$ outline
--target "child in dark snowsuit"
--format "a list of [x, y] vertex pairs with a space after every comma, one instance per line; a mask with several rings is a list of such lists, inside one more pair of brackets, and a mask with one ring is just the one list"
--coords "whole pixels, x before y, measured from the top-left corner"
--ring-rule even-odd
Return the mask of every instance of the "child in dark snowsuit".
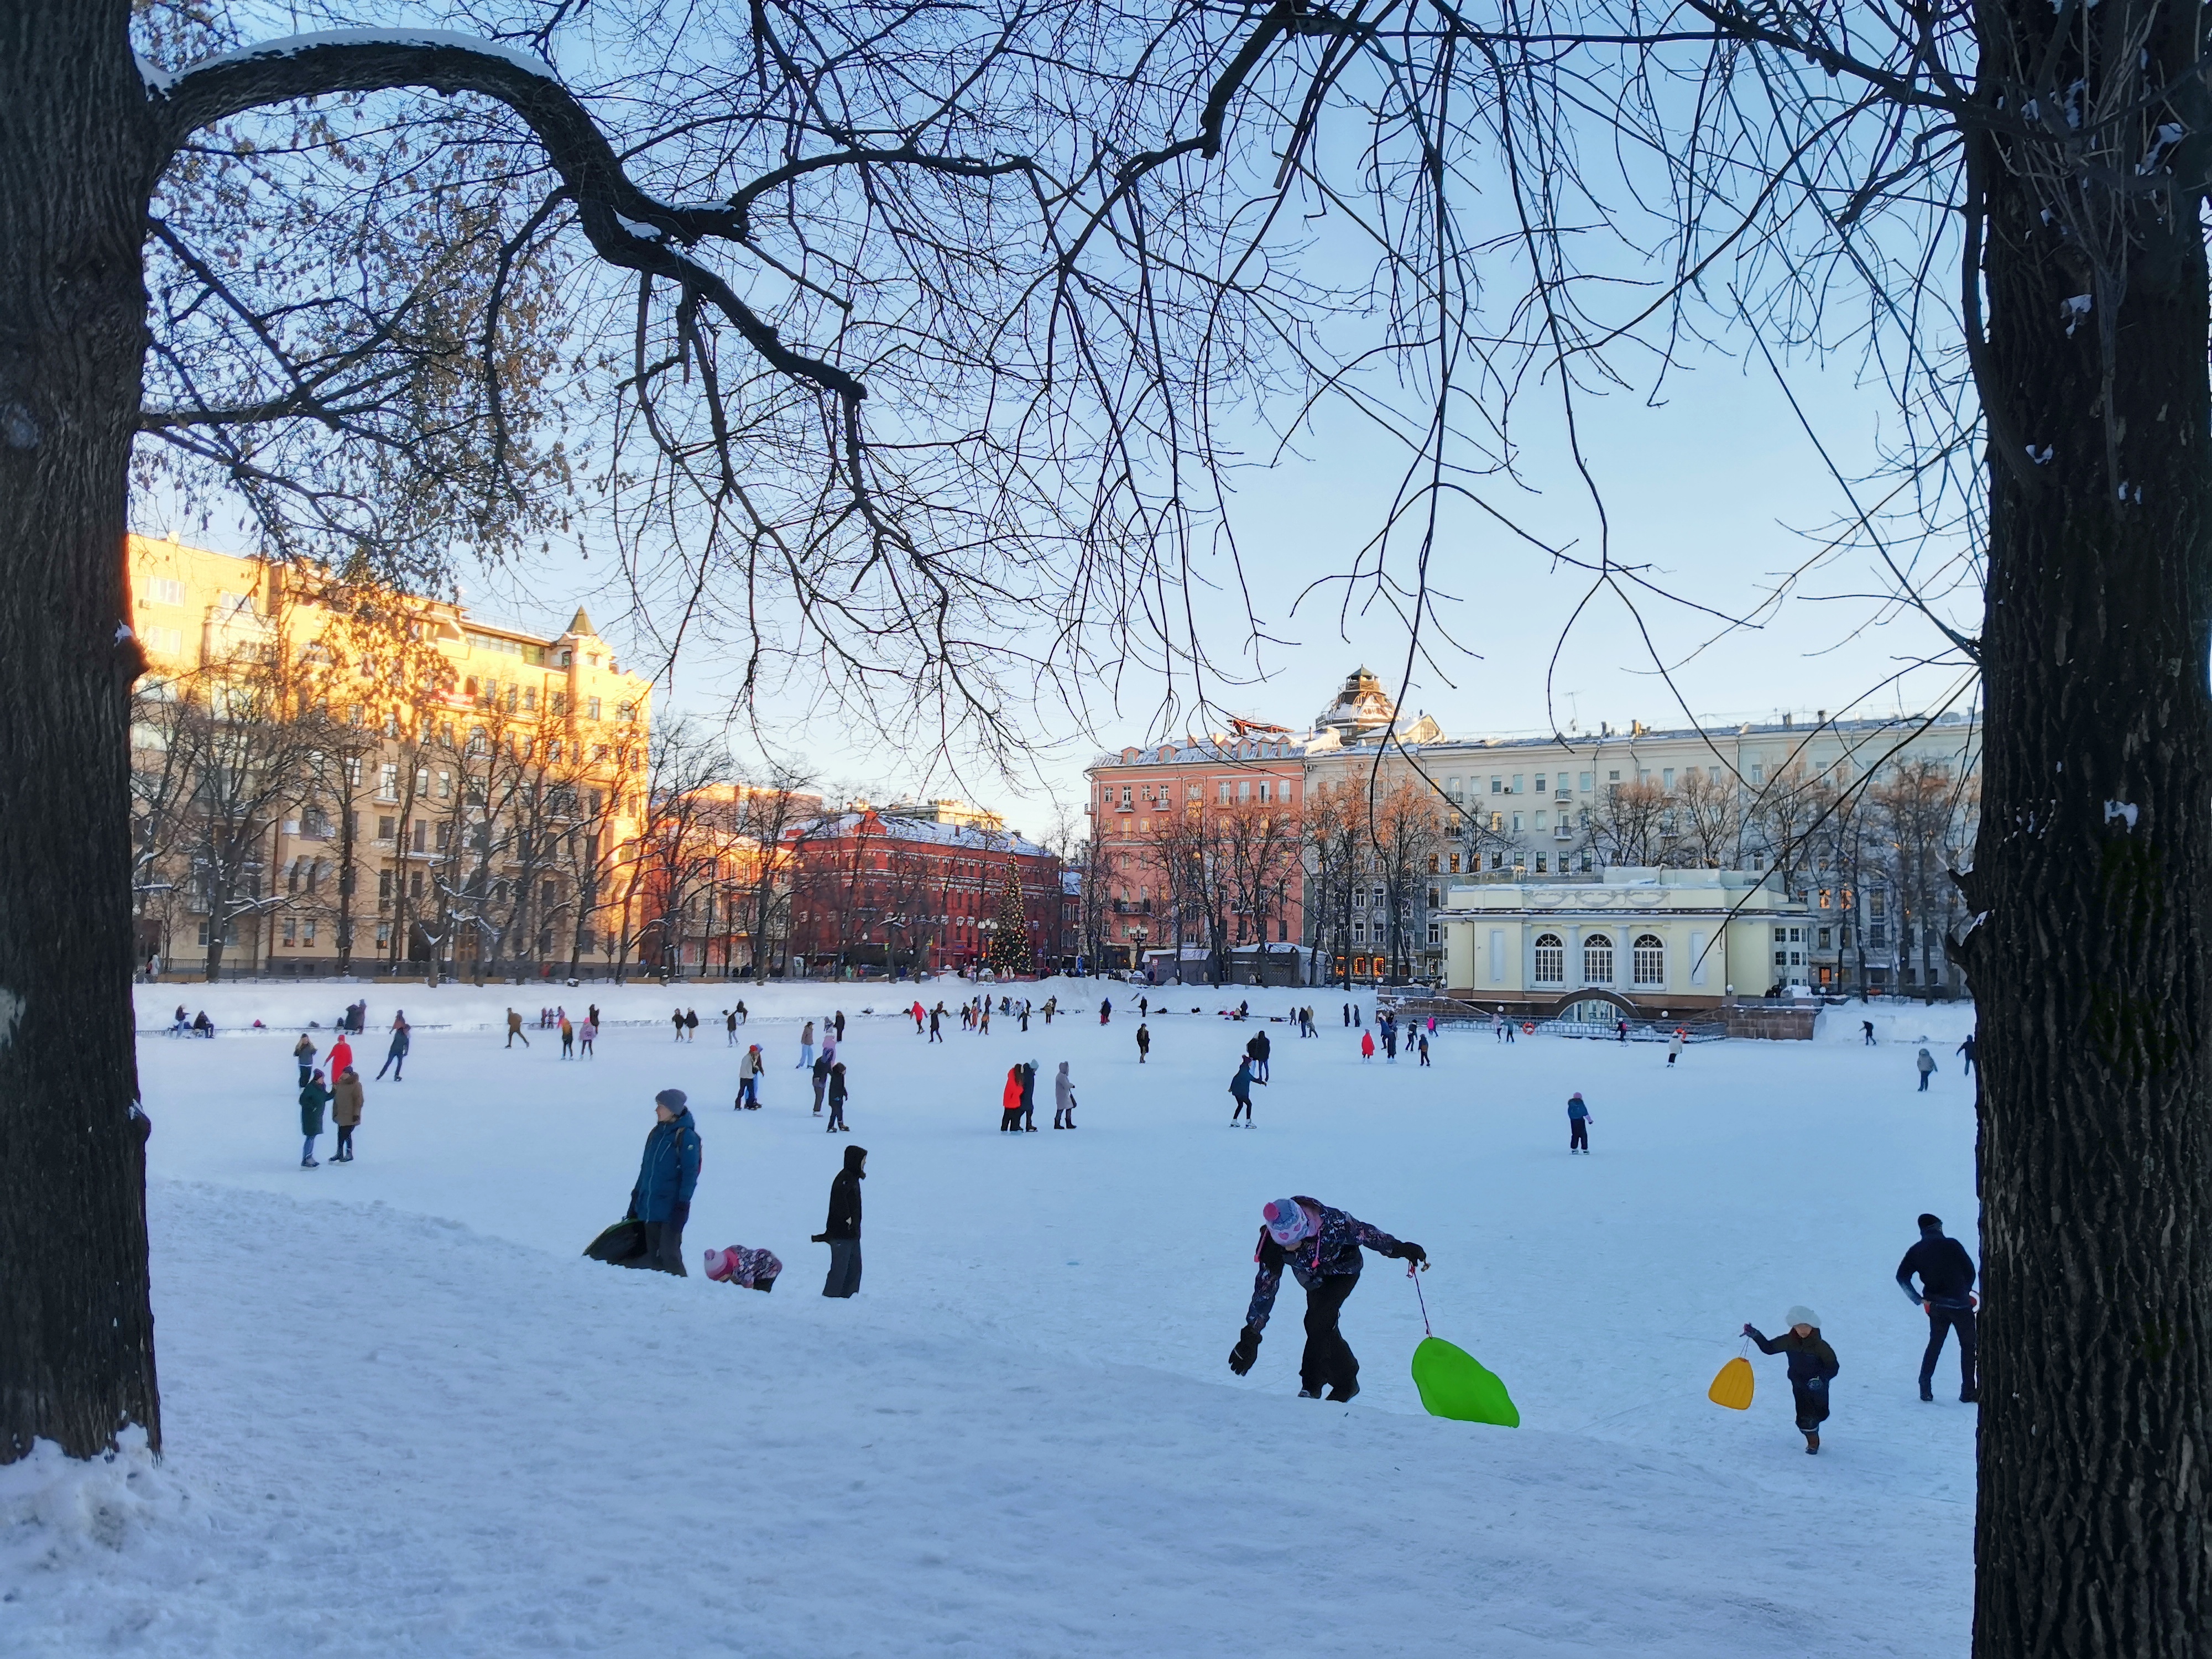
[[1591, 1120], [1585, 1102], [1578, 1091], [1571, 1096], [1567, 1109], [1571, 1128], [1571, 1155], [1578, 1151], [1585, 1155], [1589, 1154], [1588, 1125]]
[[830, 1066], [827, 1080], [827, 1096], [830, 1111], [827, 1133], [846, 1132], [848, 1127], [844, 1121], [844, 1109], [848, 1095], [846, 1067], [843, 1062], [839, 1061]]
[[1765, 1354], [1782, 1353], [1788, 1355], [1788, 1373], [1793, 1391], [1796, 1425], [1806, 1439], [1808, 1455], [1817, 1455], [1820, 1449], [1819, 1425], [1829, 1417], [1828, 1385], [1840, 1368], [1832, 1348], [1820, 1337], [1819, 1316], [1808, 1307], [1791, 1306], [1785, 1316], [1790, 1328], [1771, 1341], [1747, 1322], [1742, 1330]]

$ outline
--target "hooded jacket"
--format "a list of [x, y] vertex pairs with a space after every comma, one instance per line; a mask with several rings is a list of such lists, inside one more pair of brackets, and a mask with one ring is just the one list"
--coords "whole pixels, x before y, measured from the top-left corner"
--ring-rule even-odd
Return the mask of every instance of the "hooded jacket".
[[1255, 1259], [1259, 1265], [1245, 1322], [1255, 1333], [1264, 1330], [1278, 1291], [1282, 1270], [1286, 1264], [1298, 1284], [1310, 1290], [1319, 1279], [1358, 1274], [1363, 1270], [1362, 1245], [1395, 1259], [1402, 1249], [1398, 1240], [1342, 1211], [1328, 1206], [1310, 1197], [1297, 1194], [1294, 1200], [1319, 1219], [1317, 1231], [1287, 1248], [1278, 1244], [1263, 1226]]
[[1251, 1085], [1253, 1082], [1252, 1059], [1248, 1055], [1241, 1063], [1228, 1085], [1229, 1092], [1240, 1102], [1249, 1101]]
[[865, 1148], [849, 1145], [844, 1148], [844, 1167], [832, 1182], [824, 1233], [825, 1240], [859, 1240], [861, 1236], [862, 1198], [860, 1182], [866, 1178], [863, 1165], [867, 1154]]
[[317, 1136], [323, 1133], [325, 1108], [331, 1097], [331, 1092], [321, 1080], [313, 1079], [299, 1092], [302, 1135]]
[[1833, 1351], [1815, 1328], [1809, 1336], [1800, 1338], [1794, 1329], [1787, 1329], [1774, 1339], [1769, 1340], [1753, 1328], [1746, 1332], [1765, 1354], [1784, 1353], [1787, 1357], [1787, 1370], [1793, 1389], [1823, 1395], [1830, 1380], [1838, 1373], [1839, 1364]]
[[638, 1181], [632, 1194], [630, 1214], [641, 1222], [659, 1223], [670, 1220], [678, 1204], [690, 1204], [702, 1165], [702, 1148], [692, 1115], [688, 1109], [667, 1122], [656, 1122], [646, 1139]]
[[1008, 1112], [1018, 1111], [1021, 1108], [1023, 1090], [1022, 1085], [1021, 1067], [1018, 1065], [1010, 1068], [1002, 1094], [1002, 1109]]
[[1064, 1111], [1074, 1105], [1074, 1092], [1070, 1074], [1070, 1062], [1063, 1061], [1059, 1064], [1054, 1081], [1055, 1108]]
[[[1897, 1281], [1913, 1302], [1954, 1310], [1972, 1307], [1970, 1294], [1976, 1279], [1976, 1267], [1962, 1243], [1945, 1235], [1939, 1224], [1922, 1228], [1922, 1239], [1906, 1252], [1897, 1272]], [[1917, 1273], [1921, 1281], [1922, 1289], [1916, 1291], [1911, 1280]]]

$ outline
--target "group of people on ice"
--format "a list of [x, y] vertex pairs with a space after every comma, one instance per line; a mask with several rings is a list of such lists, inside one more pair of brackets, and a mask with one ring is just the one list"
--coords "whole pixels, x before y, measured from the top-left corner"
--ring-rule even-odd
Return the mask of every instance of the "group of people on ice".
[[[624, 1221], [596, 1239], [585, 1254], [614, 1264], [688, 1276], [683, 1254], [684, 1237], [704, 1163], [703, 1144], [684, 1091], [668, 1087], [654, 1096], [655, 1123], [648, 1132]], [[830, 1248], [830, 1263], [822, 1294], [848, 1299], [858, 1291], [861, 1279], [861, 1182], [866, 1177], [866, 1149], [848, 1143], [831, 1185], [824, 1230], [811, 1238]], [[771, 1292], [783, 1265], [770, 1249], [733, 1245], [703, 1252], [702, 1268], [709, 1280]]]

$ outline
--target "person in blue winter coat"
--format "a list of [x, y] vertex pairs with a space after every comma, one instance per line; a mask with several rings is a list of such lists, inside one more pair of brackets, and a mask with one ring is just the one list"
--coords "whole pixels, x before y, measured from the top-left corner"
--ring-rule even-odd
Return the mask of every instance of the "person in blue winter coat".
[[[1932, 1401], [1932, 1378], [1948, 1333], [1956, 1332], [1960, 1356], [1962, 1404], [1978, 1401], [1976, 1299], [1972, 1292], [1977, 1269], [1962, 1243], [1943, 1234], [1941, 1218], [1927, 1212], [1918, 1218], [1921, 1239], [1905, 1253], [1898, 1270], [1897, 1281], [1909, 1298], [1924, 1310], [1929, 1322], [1929, 1335], [1919, 1373], [1919, 1399]], [[1916, 1273], [1921, 1283], [1917, 1290], [1912, 1282]]]
[[682, 1237], [702, 1164], [702, 1146], [684, 1091], [670, 1088], [655, 1096], [657, 1121], [647, 1139], [628, 1213], [646, 1226], [647, 1265], [678, 1276], [688, 1276], [682, 1258]]
[[1591, 1120], [1586, 1103], [1579, 1091], [1571, 1096], [1567, 1107], [1571, 1132], [1570, 1155], [1578, 1151], [1586, 1156], [1589, 1152], [1588, 1127]]
[[1747, 1322], [1742, 1330], [1765, 1354], [1786, 1353], [1788, 1375], [1793, 1391], [1796, 1426], [1805, 1437], [1808, 1455], [1817, 1455], [1820, 1449], [1820, 1425], [1829, 1418], [1829, 1385], [1840, 1369], [1833, 1350], [1821, 1337], [1819, 1316], [1802, 1304], [1790, 1307], [1785, 1316], [1789, 1328], [1771, 1341]]
[[1237, 1070], [1229, 1084], [1229, 1090], [1237, 1103], [1232, 1109], [1231, 1126], [1235, 1127], [1241, 1115], [1247, 1127], [1252, 1125], [1252, 1105], [1250, 1091], [1255, 1080], [1252, 1057], [1248, 1054], [1241, 1061]]
[[1427, 1258], [1420, 1245], [1392, 1237], [1377, 1228], [1309, 1196], [1296, 1196], [1267, 1203], [1255, 1260], [1258, 1267], [1246, 1320], [1228, 1361], [1231, 1370], [1241, 1377], [1254, 1364], [1286, 1265], [1308, 1297], [1299, 1396], [1349, 1401], [1358, 1392], [1358, 1362], [1339, 1329], [1341, 1307], [1358, 1284], [1364, 1263], [1362, 1245], [1388, 1258], [1425, 1265]]

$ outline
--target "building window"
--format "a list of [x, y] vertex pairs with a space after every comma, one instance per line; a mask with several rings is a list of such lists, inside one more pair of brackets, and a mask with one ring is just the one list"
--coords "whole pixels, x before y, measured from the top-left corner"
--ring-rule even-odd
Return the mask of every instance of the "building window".
[[1439, 946], [1443, 943], [1441, 927], [1441, 923], [1432, 921], [1428, 924], [1427, 935], [1427, 942], [1431, 947]]
[[1653, 988], [1662, 987], [1665, 980], [1665, 956], [1663, 941], [1657, 935], [1645, 934], [1636, 938], [1632, 949], [1632, 981], [1637, 987]]
[[1818, 930], [1817, 945], [1820, 949], [1826, 950], [1832, 947], [1832, 929], [1828, 927], [1822, 927]]
[[287, 917], [283, 920], [281, 926], [281, 941], [283, 945], [289, 946], [296, 943], [297, 923], [294, 918]]
[[1621, 780], [1621, 774], [1618, 769], [1608, 770], [1608, 784], [1619, 784]]
[[1534, 873], [1542, 874], [1547, 872], [1547, 854], [1539, 852], [1534, 856]]
[[1667, 768], [1662, 770], [1662, 787], [1670, 790], [1674, 787], [1675, 778], [1675, 769]]
[[586, 698], [586, 715], [587, 719], [598, 722], [602, 717], [602, 701], [598, 696]]
[[398, 795], [398, 767], [396, 763], [384, 763], [380, 768], [378, 793], [380, 799], [396, 799]]
[[1534, 950], [1534, 977], [1536, 983], [1549, 985], [1563, 984], [1565, 978], [1565, 946], [1560, 936], [1546, 933], [1536, 939]]
[[1584, 793], [1591, 792], [1593, 786], [1593, 774], [1586, 771], [1578, 774], [1578, 786], [1580, 790]]
[[1534, 829], [1540, 833], [1548, 828], [1548, 812], [1545, 810], [1538, 810], [1534, 815]]
[[1588, 985], [1604, 986], [1613, 983], [1614, 951], [1613, 942], [1609, 935], [1596, 933], [1587, 938], [1583, 945], [1583, 981]]
[[1490, 780], [1490, 792], [1495, 794], [1502, 793], [1503, 784], [1502, 777], [1497, 775], [1492, 775]]
[[396, 817], [390, 815], [379, 815], [377, 821], [377, 840], [384, 842], [392, 842], [396, 836]]
[[1765, 769], [1763, 763], [1754, 762], [1751, 767], [1751, 781], [1755, 786], [1763, 785]]
[[1454, 854], [1449, 856], [1449, 873], [1461, 873], [1461, 854]]

